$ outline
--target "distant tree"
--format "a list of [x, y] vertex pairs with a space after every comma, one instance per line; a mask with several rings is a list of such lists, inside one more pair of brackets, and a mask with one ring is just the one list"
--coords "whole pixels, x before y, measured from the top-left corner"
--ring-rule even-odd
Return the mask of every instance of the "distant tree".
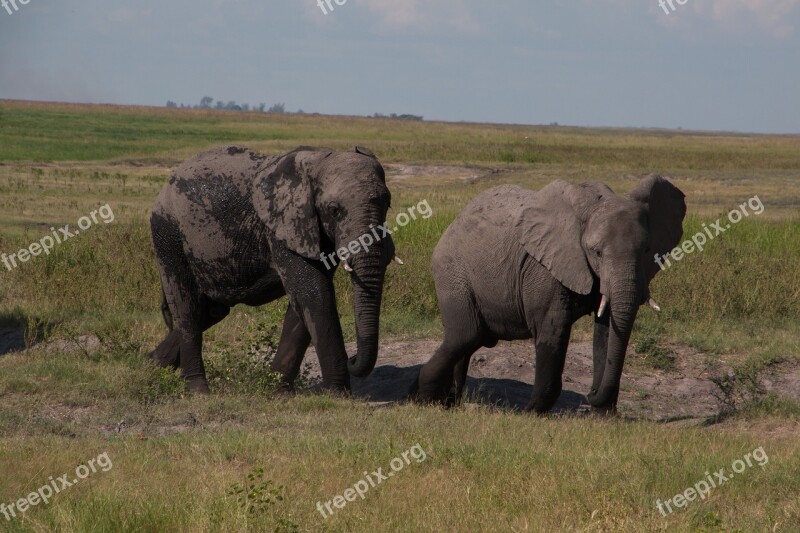
[[264, 103], [260, 103], [257, 109], [258, 111], [262, 113], [265, 112], [266, 108], [266, 104]]
[[175, 102], [170, 100], [170, 101], [167, 102], [166, 107], [169, 108], [177, 108], [178, 106], [179, 105]]
[[411, 114], [402, 114], [392, 113], [388, 116], [380, 113], [375, 113], [372, 118], [383, 119], [404, 120], [417, 121], [423, 121], [425, 117]]
[[285, 111], [285, 104], [281, 103], [279, 104], [275, 104], [270, 107], [268, 111], [268, 112], [273, 113], [284, 113]]
[[250, 109], [250, 108], [249, 104], [245, 103], [241, 105], [241, 110], [245, 112], [249, 111]]
[[225, 107], [224, 101], [218, 100], [215, 105], [215, 108], [218, 109], [224, 109]]
[[304, 110], [301, 108], [302, 109], [298, 109], [297, 114], [305, 114]]
[[210, 108], [213, 101], [213, 97], [208, 96], [204, 96], [201, 100], [200, 105], [201, 108]]

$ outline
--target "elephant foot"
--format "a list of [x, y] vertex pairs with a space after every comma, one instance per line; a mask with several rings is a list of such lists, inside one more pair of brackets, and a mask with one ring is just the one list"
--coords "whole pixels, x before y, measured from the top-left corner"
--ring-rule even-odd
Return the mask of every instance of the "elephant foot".
[[557, 402], [549, 400], [545, 401], [541, 399], [537, 400], [532, 399], [525, 408], [525, 412], [531, 413], [537, 416], [547, 416], [553, 406]]
[[461, 404], [463, 395], [463, 391], [459, 392], [455, 391], [450, 391], [445, 398], [442, 403], [446, 409], [456, 408]]
[[452, 407], [456, 404], [454, 395], [431, 394], [420, 390], [417, 382], [415, 381], [410, 388], [407, 397], [408, 402], [423, 405], [440, 405], [446, 408]]
[[338, 388], [340, 387], [333, 388], [329, 387], [327, 388], [323, 388], [322, 391], [324, 393], [335, 398], [348, 399], [352, 398], [352, 392], [350, 388]]
[[616, 404], [612, 404], [609, 406], [605, 406], [601, 407], [591, 406], [591, 412], [592, 416], [599, 418], [603, 418], [612, 417], [616, 416], [617, 412], [617, 408]]
[[203, 375], [198, 377], [188, 378], [186, 380], [187, 384], [187, 388], [191, 393], [205, 395], [210, 395], [210, 390], [206, 379]]
[[159, 367], [166, 368], [178, 368], [180, 359], [180, 336], [174, 332], [170, 332], [170, 334], [161, 342], [159, 346], [148, 355]]
[[272, 388], [271, 395], [275, 398], [289, 398], [295, 396], [297, 392], [293, 384], [285, 381], [281, 381], [273, 390]]
[[450, 409], [455, 407], [459, 404], [456, 400], [455, 395], [451, 394], [448, 394], [446, 398], [445, 398], [443, 402], [443, 407], [444, 405], [445, 409]]
[[174, 357], [174, 358], [161, 354], [157, 351], [154, 351], [147, 355], [149, 356], [158, 367], [165, 368], [170, 368], [177, 369], [179, 366], [179, 362], [178, 364], [179, 357]]

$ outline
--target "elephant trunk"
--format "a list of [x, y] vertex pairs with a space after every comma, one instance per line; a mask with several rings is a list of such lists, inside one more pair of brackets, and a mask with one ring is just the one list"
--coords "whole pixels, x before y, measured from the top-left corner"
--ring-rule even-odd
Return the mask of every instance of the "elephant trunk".
[[591, 405], [595, 408], [613, 411], [616, 405], [625, 357], [633, 326], [638, 310], [640, 297], [635, 278], [632, 276], [613, 286], [609, 298], [610, 315], [607, 328], [600, 323], [595, 331], [608, 331], [607, 346], [596, 346], [602, 343], [595, 339], [596, 348], [605, 349], [606, 353], [606, 359], [602, 368], [595, 368], [595, 378], [596, 388], [590, 392], [588, 399]]
[[381, 249], [371, 253], [361, 255], [354, 261], [352, 275], [355, 321], [357, 344], [357, 353], [349, 359], [348, 368], [351, 375], [357, 377], [364, 377], [370, 374], [376, 364], [378, 352], [379, 330], [379, 318], [386, 265], [382, 258]]

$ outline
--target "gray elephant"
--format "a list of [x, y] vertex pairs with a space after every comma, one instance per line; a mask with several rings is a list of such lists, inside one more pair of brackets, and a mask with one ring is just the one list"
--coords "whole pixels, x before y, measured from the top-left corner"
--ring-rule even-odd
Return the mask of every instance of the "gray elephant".
[[[180, 367], [190, 391], [209, 393], [201, 352], [203, 332], [227, 316], [232, 306], [241, 303], [256, 307], [288, 294], [289, 300], [279, 345], [271, 367], [282, 374], [287, 389], [291, 387], [310, 341], [317, 349], [324, 388], [349, 390], [351, 376], [366, 376], [374, 369], [378, 351], [379, 315], [385, 271], [395, 252], [391, 236], [376, 234], [375, 228], [384, 222], [391, 198], [382, 166], [371, 151], [358, 147], [346, 153], [302, 147], [282, 156], [265, 156], [239, 146], [224, 146], [201, 154], [178, 167], [157, 199], [151, 217], [151, 229], [164, 295], [162, 308], [170, 333], [150, 355], [162, 366]], [[357, 345], [357, 354], [347, 360], [334, 292], [333, 276], [338, 264], [343, 262], [353, 282]]]
[[616, 195], [608, 186], [597, 182], [575, 185], [559, 180], [537, 192], [506, 184], [481, 193], [464, 209], [444, 233], [434, 251], [432, 265], [445, 339], [432, 357], [423, 367], [410, 393], [413, 400], [454, 404], [461, 399], [471, 355], [480, 347], [493, 347], [500, 340], [535, 339], [535, 380], [529, 409], [541, 414], [551, 409], [562, 390], [562, 375], [572, 324], [582, 316], [595, 312], [593, 353], [594, 375], [588, 399], [594, 410], [605, 413], [615, 412], [627, 346], [639, 306], [648, 301], [657, 310], [647, 287], [659, 269], [654, 255], [667, 253], [680, 241], [685, 210], [684, 194], [667, 180], [654, 174], [642, 180], [626, 197]]

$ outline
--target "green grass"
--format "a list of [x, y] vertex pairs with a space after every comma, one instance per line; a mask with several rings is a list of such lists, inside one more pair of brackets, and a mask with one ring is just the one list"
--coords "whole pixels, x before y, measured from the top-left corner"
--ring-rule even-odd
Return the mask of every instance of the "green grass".
[[[407, 122], [345, 117], [245, 114], [224, 112], [0, 102], [0, 253], [12, 253], [108, 202], [116, 222], [97, 226], [9, 272], [0, 264], [0, 328], [24, 328], [27, 343], [63, 347], [0, 357], [0, 501], [10, 502], [105, 450], [114, 461], [113, 471], [96, 475], [12, 523], [0, 518], [0, 529], [15, 531], [258, 531], [297, 524], [301, 531], [434, 530], [576, 530], [789, 531], [799, 520], [798, 405], [772, 395], [750, 403], [722, 425], [703, 428], [637, 421], [531, 417], [480, 407], [450, 411], [410, 406], [374, 408], [360, 402], [310, 395], [275, 400], [255, 391], [269, 380], [257, 367], [237, 361], [272, 325], [281, 326], [285, 300], [255, 309], [240, 307], [206, 335], [207, 356], [221, 392], [210, 398], [186, 398], [179, 378], [146, 365], [143, 357], [165, 334], [159, 310], [160, 288], [147, 225], [150, 206], [175, 164], [212, 145], [235, 141], [271, 153], [306, 144], [345, 148], [358, 144], [372, 148], [388, 169], [395, 213], [426, 199], [435, 215], [414, 221], [394, 234], [397, 252], [407, 264], [388, 268], [382, 316], [382, 337], [438, 337], [441, 332], [429, 256], [443, 231], [465, 204], [481, 191], [504, 182], [538, 188], [555, 179], [604, 181], [620, 193], [630, 189], [639, 175], [655, 171], [668, 174], [687, 195], [686, 239], [757, 193], [766, 207], [762, 216], [751, 216], [657, 276], [651, 289], [664, 312], [641, 309], [634, 334], [633, 363], [670, 373], [674, 365], [669, 346], [674, 343], [692, 345], [709, 360], [736, 364], [743, 376], [800, 354], [796, 317], [800, 314], [800, 217], [800, 137]], [[664, 519], [654, 507], [655, 498], [668, 498], [760, 445], [769, 453], [769, 465], [749, 470], [701, 501]], [[317, 500], [329, 499], [418, 442], [430, 455], [325, 521], [314, 508]], [[259, 467], [270, 487], [284, 486], [284, 501], [264, 503], [252, 517], [228, 490]], [[342, 271], [335, 281], [345, 336], [353, 339], [351, 285]], [[398, 166], [423, 164], [469, 168], [396, 178]], [[578, 322], [572, 338], [590, 339], [589, 318]], [[81, 349], [85, 334], [101, 339], [99, 351]]]
[[[4, 437], [0, 455], [0, 472], [5, 472], [0, 501], [12, 502], [105, 451], [114, 465], [56, 496], [50, 504], [29, 510], [21, 520], [3, 524], [7, 530], [135, 531], [264, 531], [282, 520], [297, 524], [302, 531], [330, 531], [553, 530], [571, 529], [645, 531], [660, 529], [731, 531], [787, 530], [800, 515], [796, 494], [800, 486], [800, 453], [796, 445], [797, 418], [768, 405], [722, 430], [672, 427], [655, 423], [503, 414], [487, 407], [450, 411], [412, 406], [374, 408], [360, 402], [319, 396], [273, 399], [234, 393], [205, 398], [175, 396], [174, 381], [137, 360], [111, 353], [92, 361], [78, 355], [11, 355], [0, 362], [0, 431]], [[760, 446], [770, 458], [766, 466], [750, 468], [701, 500], [665, 518], [655, 508], [656, 499], [665, 500], [706, 478], [704, 473], [725, 467]], [[381, 466], [386, 473], [390, 460], [418, 443], [428, 457], [407, 467], [325, 521], [316, 509], [316, 502], [329, 500]], [[250, 515], [229, 492], [232, 484], [247, 486], [246, 474], [263, 467], [263, 479], [283, 487], [284, 500], [258, 506], [265, 511]]]

